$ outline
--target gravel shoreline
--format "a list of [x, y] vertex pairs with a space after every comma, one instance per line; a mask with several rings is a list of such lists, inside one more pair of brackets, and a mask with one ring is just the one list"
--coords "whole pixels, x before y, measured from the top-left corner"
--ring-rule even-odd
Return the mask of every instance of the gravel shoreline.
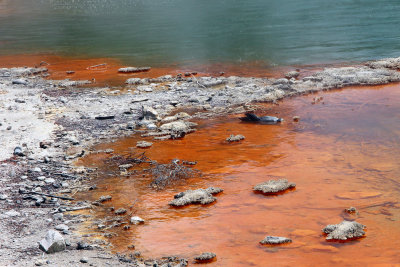
[[[110, 254], [110, 244], [102, 240], [95, 240], [79, 235], [76, 230], [85, 219], [85, 215], [74, 215], [65, 211], [77, 209], [90, 209], [91, 203], [69, 200], [78, 191], [92, 190], [89, 178], [93, 170], [72, 165], [75, 160], [91, 152], [93, 145], [113, 140], [139, 132], [158, 140], [178, 138], [195, 131], [196, 125], [191, 119], [216, 117], [226, 114], [238, 114], [256, 109], [256, 102], [275, 102], [286, 97], [349, 86], [386, 84], [400, 81], [400, 57], [370, 62], [352, 67], [329, 68], [299, 79], [299, 73], [291, 72], [279, 79], [228, 77], [197, 77], [190, 73], [174, 77], [164, 76], [154, 79], [132, 78], [118, 88], [99, 87], [93, 88], [82, 87], [92, 81], [46, 80], [47, 72], [46, 68], [22, 68], [0, 69], [0, 130], [2, 134], [0, 156], [0, 205], [1, 209], [0, 266], [62, 266], [86, 264], [94, 266], [177, 266], [186, 266], [187, 260], [174, 257], [155, 260], [141, 258], [139, 254], [125, 255]], [[45, 254], [39, 249], [38, 242], [44, 238], [48, 230], [59, 228], [67, 244], [67, 250], [53, 254]], [[190, 115], [181, 110], [191, 110]]]

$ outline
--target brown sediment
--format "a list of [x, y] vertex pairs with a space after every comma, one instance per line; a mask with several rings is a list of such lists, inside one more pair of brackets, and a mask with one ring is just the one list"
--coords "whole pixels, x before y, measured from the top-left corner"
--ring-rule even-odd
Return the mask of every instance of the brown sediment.
[[[127, 231], [118, 228], [112, 229], [118, 236], [111, 239], [115, 252], [127, 252], [131, 243], [147, 257], [156, 257], [174, 254], [192, 258], [203, 251], [213, 251], [219, 258], [209, 266], [270, 266], [291, 265], [298, 266], [321, 265], [325, 266], [382, 264], [387, 265], [399, 263], [400, 233], [400, 199], [399, 195], [400, 173], [400, 85], [382, 86], [356, 88], [318, 93], [325, 101], [311, 105], [315, 94], [283, 100], [278, 105], [265, 105], [258, 113], [268, 115], [277, 115], [286, 119], [281, 125], [265, 125], [241, 123], [238, 115], [199, 122], [198, 132], [187, 135], [184, 139], [157, 142], [145, 153], [148, 157], [163, 163], [175, 158], [199, 162], [194, 166], [204, 174], [200, 177], [195, 177], [162, 191], [154, 191], [149, 187], [150, 179], [141, 175], [121, 176], [104, 175], [94, 180], [98, 189], [90, 193], [81, 194], [81, 198], [95, 200], [102, 195], [112, 195], [112, 200], [105, 206], [132, 207], [130, 211], [146, 220], [144, 225], [136, 226]], [[321, 230], [326, 225], [341, 221], [342, 209], [353, 205], [359, 212], [357, 221], [367, 226], [366, 238], [343, 243], [327, 243]], [[189, 189], [206, 188], [210, 186], [221, 187], [224, 191], [215, 204], [207, 207], [194, 205], [179, 209], [170, 208], [168, 203], [176, 193]], [[268, 180], [269, 175], [285, 178], [297, 184], [296, 191], [268, 198], [251, 190], [255, 184]], [[113, 148], [115, 154], [129, 155], [139, 152], [134, 147], [138, 140], [146, 139], [139, 136], [133, 136], [113, 143], [98, 145], [98, 149]], [[80, 164], [99, 167], [100, 173], [106, 173], [115, 169], [102, 163], [111, 155], [101, 154], [92, 154], [82, 160]], [[262, 247], [257, 243], [267, 235], [286, 236], [293, 239], [293, 243], [280, 247]], [[233, 145], [222, 142], [230, 134], [243, 134], [247, 139]], [[95, 213], [96, 218], [113, 215], [105, 209], [100, 209]], [[95, 227], [88, 222], [86, 232], [95, 232]], [[301, 122], [291, 122], [292, 116], [301, 116]]]

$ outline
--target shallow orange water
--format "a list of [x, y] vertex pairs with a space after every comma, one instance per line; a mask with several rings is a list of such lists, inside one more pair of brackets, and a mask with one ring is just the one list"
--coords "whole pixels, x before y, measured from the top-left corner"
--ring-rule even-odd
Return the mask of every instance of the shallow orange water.
[[[318, 93], [324, 100], [313, 105], [312, 100], [316, 95], [297, 97], [281, 101], [278, 106], [265, 105], [259, 113], [283, 117], [286, 121], [279, 126], [242, 123], [234, 116], [200, 122], [199, 130], [181, 140], [157, 142], [145, 152], [147, 156], [160, 162], [167, 162], [174, 158], [198, 161], [196, 168], [203, 172], [203, 176], [158, 192], [149, 188], [149, 180], [140, 176], [122, 177], [104, 174], [95, 180], [98, 189], [89, 194], [85, 193], [82, 198], [94, 200], [102, 195], [109, 194], [114, 198], [106, 206], [130, 208], [129, 212], [146, 220], [145, 225], [135, 226], [126, 232], [119, 228], [113, 229], [119, 236], [110, 239], [116, 252], [128, 252], [127, 246], [133, 244], [146, 257], [157, 257], [174, 254], [190, 258], [206, 250], [217, 253], [217, 261], [206, 266], [313, 266], [317, 265], [348, 266], [374, 265], [387, 266], [400, 266], [400, 84], [369, 88], [356, 88]], [[357, 221], [367, 226], [366, 237], [346, 243], [326, 242], [320, 230], [327, 224], [340, 223], [346, 216], [342, 211], [352, 205], [359, 210]], [[215, 185], [224, 189], [216, 203], [208, 206], [194, 205], [178, 209], [169, 207], [168, 203], [177, 192], [195, 188], [203, 188]], [[268, 180], [269, 175], [286, 177], [297, 184], [296, 190], [277, 196], [266, 196], [253, 193], [252, 188], [255, 184]], [[115, 150], [114, 154], [136, 154], [143, 150], [134, 148], [139, 135], [113, 143], [100, 145], [98, 149], [111, 148]], [[294, 239], [292, 244], [275, 247], [262, 246], [258, 243], [267, 235], [285, 236]], [[107, 157], [104, 153], [85, 157], [81, 164], [98, 167], [104, 172], [116, 170], [101, 163]], [[231, 134], [242, 134], [247, 138], [240, 143], [228, 144], [223, 140]], [[108, 211], [100, 210], [94, 214], [99, 217], [111, 215]], [[294, 115], [302, 117], [299, 122], [291, 122]], [[96, 232], [95, 227], [88, 222], [90, 229], [86, 232]]]
[[[259, 62], [253, 62], [242, 65], [235, 65], [222, 63], [210, 65], [200, 65], [188, 67], [181, 67], [176, 63], [172, 63], [168, 66], [160, 67], [153, 67], [149, 72], [131, 73], [127, 74], [123, 73], [118, 73], [118, 68], [128, 66], [119, 60], [111, 58], [93, 58], [71, 57], [52, 54], [20, 54], [18, 55], [0, 55], [0, 68], [5, 67], [19, 67], [23, 66], [34, 67], [46, 67], [50, 76], [47, 78], [57, 80], [61, 79], [82, 80], [92, 80], [95, 82], [90, 86], [123, 86], [126, 80], [133, 77], [144, 78], [154, 78], [166, 75], [176, 75], [180, 73], [191, 72], [197, 72], [199, 76], [218, 76], [223, 72], [224, 76], [260, 77], [277, 78], [283, 77], [286, 72], [296, 69], [297, 66], [269, 67]], [[298, 66], [301, 70], [301, 76], [306, 76], [328, 65], [308, 65], [306, 66]], [[66, 71], [74, 71], [75, 73], [67, 75]], [[331, 64], [328, 66], [335, 66]]]

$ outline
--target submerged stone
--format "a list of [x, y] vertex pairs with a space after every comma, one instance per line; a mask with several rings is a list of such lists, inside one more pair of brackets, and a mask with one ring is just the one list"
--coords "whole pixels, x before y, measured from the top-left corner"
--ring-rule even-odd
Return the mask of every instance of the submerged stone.
[[200, 204], [204, 205], [209, 204], [217, 200], [218, 199], [213, 196], [213, 194], [217, 194], [223, 191], [223, 189], [212, 187], [210, 187], [206, 189], [188, 190], [180, 193], [174, 196], [175, 199], [170, 202], [169, 205], [174, 206], [183, 206], [191, 204]]
[[124, 67], [126, 68], [122, 68], [118, 69], [118, 72], [125, 73], [130, 73], [145, 72], [150, 70], [152, 68], [150, 67]]
[[237, 142], [245, 139], [245, 137], [244, 136], [239, 134], [240, 135], [230, 135], [227, 139], [226, 137], [226, 141], [231, 142]]
[[140, 148], [146, 148], [151, 147], [153, 143], [152, 142], [142, 141], [138, 141], [136, 146]]
[[259, 191], [265, 194], [269, 194], [278, 193], [286, 190], [292, 188], [293, 188], [297, 185], [294, 183], [289, 183], [287, 179], [280, 179], [278, 180], [270, 180], [266, 182], [264, 182], [255, 186], [254, 186], [253, 190], [258, 191]]
[[216, 256], [216, 254], [211, 252], [205, 252], [201, 254], [200, 255], [195, 257], [194, 259], [198, 262], [205, 262], [213, 260]]
[[276, 245], [288, 243], [290, 243], [293, 241], [289, 238], [283, 237], [270, 236], [266, 236], [262, 241], [259, 242], [264, 245], [266, 244], [269, 245]]
[[366, 226], [354, 221], [349, 221], [343, 220], [340, 224], [332, 225], [327, 225], [324, 229], [323, 227], [322, 231], [327, 234], [326, 240], [344, 240], [362, 237], [366, 234], [363, 230]]

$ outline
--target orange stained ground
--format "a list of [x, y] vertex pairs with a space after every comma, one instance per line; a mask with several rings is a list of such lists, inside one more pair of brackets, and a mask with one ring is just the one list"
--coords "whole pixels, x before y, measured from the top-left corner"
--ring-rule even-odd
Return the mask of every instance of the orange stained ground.
[[[199, 65], [188, 67], [183, 67], [173, 63], [165, 67], [153, 67], [150, 71], [146, 72], [125, 74], [117, 72], [119, 68], [127, 66], [122, 62], [116, 59], [108, 58], [79, 58], [48, 54], [28, 54], [26, 55], [0, 55], [0, 68], [5, 67], [19, 67], [23, 66], [34, 67], [44, 67], [48, 68], [50, 76], [47, 78], [57, 80], [61, 79], [82, 80], [90, 80], [94, 79], [96, 81], [90, 86], [123, 86], [126, 80], [133, 77], [146, 78], [154, 78], [165, 75], [177, 75], [178, 73], [193, 72], [198, 72], [197, 76], [209, 76], [207, 75], [218, 76], [222, 71], [224, 76], [261, 77], [273, 77], [277, 78], [282, 77], [285, 73], [297, 67], [269, 67], [259, 62], [252, 62], [238, 66], [238, 65], [224, 63], [209, 65]], [[323, 65], [311, 65], [309, 66], [301, 66], [301, 76], [306, 76], [314, 72], [323, 68]], [[72, 74], [67, 74], [66, 71], [76, 71]]]
[[[166, 162], [175, 158], [197, 161], [196, 168], [203, 172], [203, 177], [195, 178], [163, 191], [155, 191], [149, 188], [149, 178], [134, 175], [127, 177], [110, 174], [117, 169], [102, 163], [108, 154], [94, 154], [85, 158], [81, 163], [90, 166], [98, 166], [103, 174], [93, 182], [99, 186], [97, 190], [82, 194], [81, 198], [95, 200], [100, 196], [108, 194], [114, 198], [105, 207], [128, 208], [128, 212], [146, 219], [145, 225], [133, 226], [128, 232], [116, 227], [113, 231], [119, 235], [110, 239], [116, 252], [130, 252], [127, 247], [132, 244], [146, 257], [157, 257], [174, 254], [190, 258], [208, 250], [217, 254], [217, 261], [206, 266], [400, 266], [400, 86], [396, 84], [369, 88], [353, 88], [282, 100], [278, 106], [265, 105], [260, 114], [282, 116], [286, 121], [279, 126], [241, 123], [236, 116], [225, 117], [209, 121], [201, 121], [197, 132], [186, 136], [183, 140], [156, 142], [146, 152], [147, 156], [160, 162]], [[367, 226], [365, 238], [343, 243], [327, 242], [320, 231], [324, 226], [341, 222], [345, 218], [353, 218]], [[215, 203], [207, 206], [193, 205], [177, 209], [169, 207], [168, 203], [176, 193], [189, 189], [210, 187], [216, 186], [224, 189]], [[266, 196], [254, 193], [251, 187], [269, 179], [270, 175], [287, 178], [297, 184], [296, 190], [276, 196]], [[99, 149], [111, 148], [115, 150], [114, 154], [136, 154], [143, 150], [134, 148], [139, 135], [112, 143], [100, 145]], [[258, 243], [267, 235], [291, 237], [294, 243], [277, 247], [263, 246]], [[247, 138], [240, 143], [228, 144], [223, 140], [231, 134], [242, 134]], [[342, 212], [352, 205], [360, 211], [358, 216], [349, 216]], [[95, 213], [95, 217], [100, 218], [113, 214], [100, 208]], [[87, 221], [87, 228], [82, 232], [97, 232], [95, 223]], [[323, 96], [323, 101], [313, 105], [311, 100], [316, 96]], [[295, 124], [291, 118], [296, 115], [302, 119]]]

